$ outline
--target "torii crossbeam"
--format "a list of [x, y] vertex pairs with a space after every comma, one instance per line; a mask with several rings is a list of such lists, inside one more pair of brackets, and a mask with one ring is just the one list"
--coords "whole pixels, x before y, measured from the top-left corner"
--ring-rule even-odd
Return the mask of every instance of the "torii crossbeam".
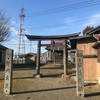
[[28, 39], [31, 41], [38, 41], [37, 52], [37, 61], [36, 65], [37, 71], [37, 77], [40, 77], [41, 76], [40, 71], [40, 56], [41, 52], [40, 54], [41, 49], [41, 45], [42, 46], [44, 46], [44, 44], [42, 45], [41, 43], [42, 39], [43, 41], [46, 40], [63, 40], [63, 43], [58, 45], [62, 45], [63, 47], [63, 57], [64, 71], [64, 75], [65, 77], [68, 73], [68, 69], [67, 62], [68, 58], [67, 47], [67, 42], [66, 44], [67, 40], [71, 40], [69, 39], [75, 37], [79, 36], [80, 32], [78, 33], [71, 34], [61, 35], [56, 35], [44, 36], [30, 35], [25, 34], [25, 35], [27, 38]]

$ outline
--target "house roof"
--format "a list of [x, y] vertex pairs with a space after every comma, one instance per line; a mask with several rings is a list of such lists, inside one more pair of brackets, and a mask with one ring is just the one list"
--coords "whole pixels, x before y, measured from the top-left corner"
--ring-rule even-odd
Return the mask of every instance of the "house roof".
[[78, 33], [71, 34], [61, 35], [56, 35], [44, 36], [31, 35], [26, 35], [28, 34], [24, 35], [28, 38], [26, 39], [33, 40], [50, 40], [55, 39], [53, 40], [58, 39], [68, 39], [70, 37], [74, 37], [79, 36], [80, 32]]
[[57, 46], [55, 47], [49, 46], [46, 47], [47, 50], [56, 51], [62, 51], [63, 50], [63, 46]]
[[25, 56], [36, 56], [36, 53], [32, 53], [28, 52], [30, 53], [25, 54]]
[[[47, 46], [45, 49], [56, 52], [63, 52], [63, 46]], [[67, 44], [67, 49], [70, 50], [71, 49], [70, 45]]]
[[91, 35], [83, 35], [83, 36], [71, 37], [70, 36], [70, 40], [78, 39], [89, 38], [94, 37]]
[[84, 35], [75, 37], [70, 37], [70, 40], [78, 39], [89, 38], [93, 38], [93, 34], [94, 35], [100, 34], [100, 26], [98, 26], [94, 28], [86, 32], [87, 33], [84, 33], [88, 35]]
[[8, 49], [8, 48], [0, 44], [0, 50], [4, 50]]
[[63, 43], [63, 40], [54, 40], [54, 43]]
[[98, 40], [95, 38], [94, 37], [95, 34], [99, 34], [100, 32], [100, 26], [97, 27], [91, 30], [86, 33], [88, 35], [84, 35], [75, 37], [70, 37], [71, 47], [73, 49], [75, 49], [77, 44], [77, 42], [81, 41], [79, 42], [83, 43], [85, 42], [86, 39], [86, 41], [89, 40], [91, 42], [96, 42]]
[[96, 34], [100, 34], [100, 26], [98, 26], [86, 32], [85, 34], [91, 34], [89, 35]]
[[99, 42], [100, 38], [100, 34], [93, 34], [93, 37], [97, 39]]
[[92, 47], [96, 49], [100, 48], [100, 41], [99, 41], [95, 43]]
[[84, 35], [82, 36], [74, 37], [70, 38], [71, 48], [72, 49], [76, 49], [77, 43], [88, 43], [88, 41], [91, 42], [96, 42], [97, 40], [91, 35]]

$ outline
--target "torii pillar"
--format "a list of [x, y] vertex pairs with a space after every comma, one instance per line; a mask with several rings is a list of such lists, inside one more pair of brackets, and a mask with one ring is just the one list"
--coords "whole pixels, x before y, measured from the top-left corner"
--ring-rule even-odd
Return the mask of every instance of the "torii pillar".
[[37, 73], [36, 78], [40, 78], [41, 77], [40, 70], [40, 61], [41, 49], [41, 40], [38, 40], [37, 51], [37, 58], [36, 65]]
[[64, 70], [64, 74], [62, 76], [63, 78], [67, 77], [68, 73], [68, 57], [67, 44], [66, 39], [64, 39], [63, 42], [63, 60]]

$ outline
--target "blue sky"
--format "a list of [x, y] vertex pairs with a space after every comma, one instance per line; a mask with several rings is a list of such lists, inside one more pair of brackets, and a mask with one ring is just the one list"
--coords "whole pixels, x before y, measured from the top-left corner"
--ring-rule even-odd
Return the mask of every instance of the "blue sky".
[[[87, 26], [92, 26], [96, 27], [96, 26], [100, 25], [100, 0], [61, 0], [0, 0], [0, 7], [5, 9], [6, 11], [6, 15], [11, 18], [10, 23], [10, 25], [12, 32], [11, 36], [7, 42], [3, 43], [3, 45], [8, 46], [6, 47], [11, 48], [15, 51], [19, 50], [18, 49], [18, 33], [20, 20], [19, 16], [20, 10], [22, 7], [25, 9], [25, 23], [24, 21], [25, 29], [25, 34], [42, 35], [62, 35], [74, 33], [78, 32], [82, 32], [83, 29]], [[25, 44], [26, 52], [30, 52], [30, 48], [29, 43], [30, 43], [25, 37]], [[37, 42], [32, 42], [32, 52], [36, 52], [37, 50], [36, 46]], [[42, 52], [46, 51], [44, 50], [46, 49], [42, 48]], [[56, 9], [59, 12], [57, 13], [56, 14]], [[63, 7], [63, 9], [61, 8], [59, 7]], [[43, 11], [42, 13], [41, 15], [41, 11]], [[98, 5], [97, 3], [98, 1]], [[47, 12], [48, 10], [48, 14]], [[49, 14], [50, 13], [52, 14]]]

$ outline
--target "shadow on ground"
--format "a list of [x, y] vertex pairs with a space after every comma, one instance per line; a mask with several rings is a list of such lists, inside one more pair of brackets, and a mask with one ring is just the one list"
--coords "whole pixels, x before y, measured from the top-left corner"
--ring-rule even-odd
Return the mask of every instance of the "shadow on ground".
[[49, 75], [51, 74], [47, 75], [49, 74], [45, 75], [42, 75], [43, 78], [48, 78], [52, 77], [50, 78], [62, 77], [62, 74], [64, 73], [60, 73], [58, 74], [53, 74]]
[[100, 96], [100, 92], [97, 92], [97, 93], [85, 94], [85, 97], [91, 97], [96, 96]]
[[37, 90], [28, 91], [16, 92], [12, 92], [12, 94], [22, 94], [27, 93], [40, 92], [45, 92], [58, 90], [62, 90], [67, 89], [76, 88], [76, 86], [70, 86], [72, 87], [67, 87], [55, 88], [49, 89]]
[[[34, 64], [13, 64], [13, 70], [25, 70], [36, 69], [36, 65]], [[5, 69], [5, 65], [1, 65], [0, 67], [0, 71], [4, 71]]]
[[57, 69], [63, 69], [63, 66], [56, 66], [54, 67], [51, 66], [47, 67], [41, 67], [41, 69], [54, 69], [52, 70]]

